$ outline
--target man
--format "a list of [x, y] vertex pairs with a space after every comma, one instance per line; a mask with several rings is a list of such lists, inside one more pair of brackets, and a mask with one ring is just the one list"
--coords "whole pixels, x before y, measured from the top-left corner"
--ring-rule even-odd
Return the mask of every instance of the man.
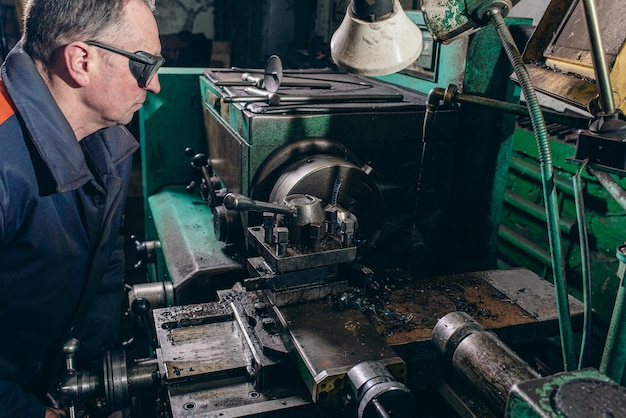
[[137, 148], [137, 142], [124, 127], [144, 102], [147, 92], [158, 93], [160, 87], [156, 71], [163, 62], [154, 11], [154, 0], [31, 0], [26, 3], [24, 36], [7, 57], [1, 68], [0, 95], [0, 324], [0, 417], [51, 418], [66, 416], [64, 412], [46, 401], [63, 366], [60, 346], [70, 337], [76, 337], [81, 343], [76, 359], [78, 368], [97, 363], [105, 350], [115, 342], [123, 291], [123, 241], [120, 237], [123, 208], [128, 186], [132, 155]]

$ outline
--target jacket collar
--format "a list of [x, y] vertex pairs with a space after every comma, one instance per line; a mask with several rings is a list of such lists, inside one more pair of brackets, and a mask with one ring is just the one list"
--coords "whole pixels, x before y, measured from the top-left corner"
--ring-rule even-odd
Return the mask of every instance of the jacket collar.
[[[85, 159], [82, 149], [69, 123], [58, 107], [46, 84], [38, 72], [32, 59], [23, 49], [21, 40], [7, 56], [1, 70], [1, 76], [7, 90], [16, 107], [19, 116], [36, 150], [47, 167], [56, 186], [56, 191], [61, 192], [77, 189], [93, 178]], [[111, 127], [95, 133], [100, 135], [105, 131], [124, 131], [124, 135], [112, 135], [117, 139], [106, 144], [111, 160], [115, 162], [137, 150], [137, 141], [122, 127]]]

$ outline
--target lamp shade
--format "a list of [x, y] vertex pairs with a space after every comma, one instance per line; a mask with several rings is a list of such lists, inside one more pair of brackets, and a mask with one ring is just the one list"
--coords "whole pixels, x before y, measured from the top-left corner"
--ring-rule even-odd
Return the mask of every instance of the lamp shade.
[[417, 59], [422, 50], [422, 37], [420, 29], [405, 14], [398, 0], [394, 0], [392, 12], [372, 22], [360, 19], [355, 16], [351, 5], [348, 6], [346, 14], [341, 24], [332, 36], [330, 44], [332, 58], [335, 64], [346, 71], [362, 75], [373, 76], [390, 74], [404, 69]]

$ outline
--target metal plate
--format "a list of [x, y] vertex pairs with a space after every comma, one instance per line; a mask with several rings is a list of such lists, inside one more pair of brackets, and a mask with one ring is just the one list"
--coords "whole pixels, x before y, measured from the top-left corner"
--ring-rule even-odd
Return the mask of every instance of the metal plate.
[[626, 389], [616, 383], [590, 378], [582, 378], [567, 382], [560, 386], [554, 397], [554, 402], [558, 412], [562, 413], [564, 417], [571, 418], [584, 418], [598, 416], [615, 417], [626, 416]]
[[257, 391], [252, 384], [234, 382], [228, 386], [197, 390], [189, 386], [169, 388], [169, 399], [173, 418], [196, 418], [216, 417], [223, 418], [268, 416], [275, 417], [320, 417], [319, 413], [314, 407], [305, 389], [293, 385], [264, 391]]
[[334, 408], [342, 405], [342, 394], [349, 382], [346, 375], [350, 369], [361, 362], [370, 361], [377, 361], [388, 369], [393, 377], [400, 382], [405, 381], [407, 372], [405, 363], [385, 342], [383, 338], [361, 312], [357, 310], [334, 311], [327, 300], [314, 302], [280, 307], [279, 311], [275, 309], [289, 341], [290, 349], [300, 372], [316, 403], [321, 406]]
[[[573, 68], [560, 66], [566, 63], [573, 65], [577, 74], [594, 78], [592, 53], [582, 2], [576, 0], [562, 21], [561, 26], [548, 46], [544, 54], [547, 66], [554, 65], [556, 69], [566, 72]], [[623, 17], [626, 12], [626, 3], [621, 0], [604, 0], [596, 2], [599, 25], [608, 67], [612, 68], [621, 47], [626, 37], [623, 28]]]
[[[154, 311], [156, 335], [160, 345], [159, 356], [162, 374], [168, 382], [201, 378], [205, 379], [217, 374], [221, 376], [247, 376], [246, 368], [251, 362], [251, 354], [245, 343], [245, 339], [236, 322], [232, 320], [232, 314], [229, 308], [217, 309], [215, 304], [200, 304], [178, 307], [158, 309]], [[219, 339], [207, 337], [220, 335]]]

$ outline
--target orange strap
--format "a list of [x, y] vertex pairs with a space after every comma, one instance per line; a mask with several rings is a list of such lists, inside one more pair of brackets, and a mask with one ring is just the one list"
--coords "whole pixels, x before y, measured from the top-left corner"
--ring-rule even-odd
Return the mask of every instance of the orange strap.
[[1, 79], [0, 80], [0, 124], [4, 122], [15, 113], [14, 105]]

